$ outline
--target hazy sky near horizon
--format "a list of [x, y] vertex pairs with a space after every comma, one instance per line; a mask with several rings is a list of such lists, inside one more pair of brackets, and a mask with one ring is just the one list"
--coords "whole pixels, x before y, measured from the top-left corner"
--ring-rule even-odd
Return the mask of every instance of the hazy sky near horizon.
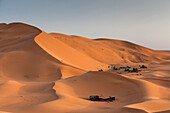
[[0, 23], [21, 22], [27, 23], [36, 26], [47, 32], [56, 32], [84, 36], [88, 38], [98, 38], [102, 37], [107, 38], [117, 39], [130, 41], [153, 49], [157, 49], [170, 50], [170, 0], [0, 0]]

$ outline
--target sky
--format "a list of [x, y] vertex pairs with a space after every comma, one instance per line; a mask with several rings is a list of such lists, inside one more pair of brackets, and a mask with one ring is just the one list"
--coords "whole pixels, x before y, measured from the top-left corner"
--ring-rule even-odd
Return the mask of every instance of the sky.
[[62, 33], [70, 35], [77, 35], [82, 36], [93, 39], [96, 38], [107, 38], [124, 40], [136, 43], [152, 49], [161, 50], [170, 50], [170, 0], [0, 0], [0, 23], [23, 22], [37, 27], [49, 33], [54, 32], [58, 33]]

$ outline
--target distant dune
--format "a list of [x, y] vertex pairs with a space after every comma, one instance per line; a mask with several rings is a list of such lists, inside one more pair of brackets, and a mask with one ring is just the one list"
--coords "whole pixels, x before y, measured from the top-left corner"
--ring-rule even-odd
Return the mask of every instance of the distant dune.
[[[47, 33], [40, 29], [23, 23], [14, 23], [8, 24], [2, 23], [0, 26], [0, 113], [44, 113], [122, 113], [147, 113], [158, 112], [160, 113], [169, 112], [170, 108], [170, 78], [170, 56], [169, 52], [159, 51], [153, 50], [130, 42], [112, 39], [99, 38], [97, 39], [89, 39], [84, 37], [69, 35], [58, 33]], [[136, 73], [130, 73], [120, 70], [116, 71], [111, 68], [113, 65], [117, 67], [120, 66], [124, 66], [139, 67], [139, 65], [147, 65], [148, 69], [141, 69], [140, 76]], [[112, 95], [116, 97], [116, 101], [108, 103], [106, 102], [93, 102], [86, 99], [91, 95], [99, 95], [105, 97], [111, 96]], [[99, 72], [100, 69], [104, 70]]]

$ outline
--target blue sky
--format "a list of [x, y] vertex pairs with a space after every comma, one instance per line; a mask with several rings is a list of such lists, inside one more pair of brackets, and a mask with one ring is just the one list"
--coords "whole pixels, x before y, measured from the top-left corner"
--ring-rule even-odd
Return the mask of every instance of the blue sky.
[[0, 0], [0, 23], [21, 22], [27, 23], [38, 27], [47, 32], [56, 32], [84, 36], [88, 38], [98, 38], [102, 37], [107, 38], [117, 39], [130, 41], [153, 49], [157, 49], [170, 50], [170, 0]]

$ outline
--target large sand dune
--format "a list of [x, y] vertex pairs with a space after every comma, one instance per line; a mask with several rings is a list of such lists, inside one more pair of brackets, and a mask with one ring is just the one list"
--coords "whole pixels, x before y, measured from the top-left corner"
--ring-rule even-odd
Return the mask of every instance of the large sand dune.
[[[156, 51], [130, 42], [111, 39], [89, 39], [84, 37], [68, 35], [57, 33], [47, 33], [35, 27], [21, 23], [4, 24], [0, 24], [0, 112], [9, 113], [148, 113], [168, 113], [170, 110], [170, 68], [169, 70], [170, 62], [170, 56], [169, 52]], [[137, 66], [143, 64], [147, 65], [150, 68], [142, 70], [142, 75], [140, 76], [134, 73], [120, 72], [115, 71], [113, 72], [100, 72], [97, 70], [102, 69], [106, 71], [110, 71], [110, 64], [117, 66]], [[93, 102], [86, 99], [91, 95], [97, 95], [107, 97], [112, 95], [116, 97], [116, 101], [108, 103], [106, 102]]]
[[[70, 36], [57, 33], [52, 33], [53, 36], [58, 39], [70, 46], [93, 58], [101, 62], [110, 63], [114, 64], [115, 63], [138, 63], [151, 61], [152, 62], [157, 62], [161, 60], [163, 59], [157, 54], [158, 51], [151, 50], [151, 49], [134, 44], [129, 42], [111, 39], [97, 39], [93, 40], [78, 36]], [[160, 51], [159, 53], [161, 53]], [[155, 55], [156, 54], [158, 55]]]
[[19, 23], [13, 23], [8, 25], [8, 24], [1, 28], [0, 31], [0, 60], [1, 76], [8, 77], [8, 78], [24, 80], [28, 80], [30, 79], [31, 81], [36, 79], [36, 81], [39, 80], [45, 81], [49, 80], [52, 81], [61, 78], [62, 73], [61, 72], [61, 68], [72, 68], [67, 71], [71, 70], [70, 75], [74, 75], [74, 73], [80, 74], [84, 72], [84, 71], [79, 69], [72, 66], [68, 67], [69, 66], [62, 63], [57, 59], [51, 56], [45, 51], [38, 46], [34, 40], [34, 38], [38, 35], [42, 33], [42, 31], [37, 28], [25, 24]]

